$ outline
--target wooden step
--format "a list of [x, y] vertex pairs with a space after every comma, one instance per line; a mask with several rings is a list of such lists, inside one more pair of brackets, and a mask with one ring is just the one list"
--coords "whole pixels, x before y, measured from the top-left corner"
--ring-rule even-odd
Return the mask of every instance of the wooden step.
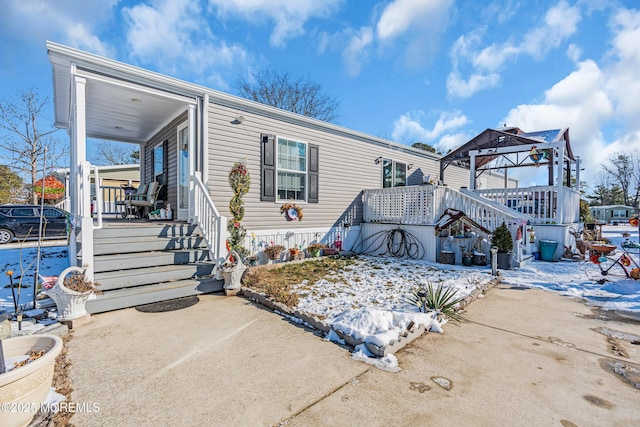
[[197, 235], [201, 235], [197, 226], [185, 223], [165, 224], [157, 224], [151, 223], [130, 225], [126, 223], [122, 225], [110, 225], [94, 231], [94, 241], [106, 238], [137, 237], [149, 236], [164, 237], [183, 237]]
[[207, 247], [204, 238], [199, 236], [187, 237], [155, 237], [151, 236], [135, 237], [131, 237], [127, 236], [126, 238], [105, 238], [94, 242], [94, 255], [119, 254], [152, 251], [166, 251], [190, 249], [203, 248]]
[[99, 273], [108, 271], [132, 269], [152, 266], [171, 265], [176, 265], [200, 262], [210, 261], [209, 249], [203, 248], [197, 249], [191, 249], [171, 251], [154, 251], [134, 253], [102, 255], [94, 257], [94, 272]]
[[181, 280], [191, 278], [210, 276], [213, 272], [214, 266], [212, 263], [194, 263], [192, 264], [156, 266], [127, 270], [112, 271], [97, 273], [94, 276], [94, 280], [100, 284], [100, 288], [103, 292], [116, 289]]
[[152, 285], [141, 286], [110, 291], [100, 295], [96, 295], [96, 299], [91, 299], [86, 303], [87, 312], [93, 314], [98, 313], [141, 305], [199, 294], [223, 291], [223, 281], [210, 278], [200, 278], [169, 282], [160, 283]]

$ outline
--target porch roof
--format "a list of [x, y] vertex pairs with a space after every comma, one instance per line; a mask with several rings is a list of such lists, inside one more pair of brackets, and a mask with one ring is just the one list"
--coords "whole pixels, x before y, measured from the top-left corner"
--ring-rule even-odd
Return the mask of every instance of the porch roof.
[[[524, 146], [520, 152], [528, 154], [532, 145], [536, 145], [538, 151], [544, 150], [546, 144], [564, 141], [566, 157], [571, 160], [576, 161], [570, 145], [569, 128], [529, 132], [525, 132], [516, 127], [496, 129], [487, 129], [457, 149], [444, 156], [441, 160], [441, 168], [443, 169], [452, 164], [470, 169], [471, 151], [476, 150], [486, 153], [475, 157], [475, 170], [502, 169], [504, 165], [493, 167], [489, 165], [492, 161], [505, 154], [490, 154], [500, 148]], [[520, 163], [516, 161], [513, 167], [520, 166], [532, 166], [533, 162]], [[544, 161], [539, 164], [549, 163]], [[514, 149], [514, 153], [519, 152]]]

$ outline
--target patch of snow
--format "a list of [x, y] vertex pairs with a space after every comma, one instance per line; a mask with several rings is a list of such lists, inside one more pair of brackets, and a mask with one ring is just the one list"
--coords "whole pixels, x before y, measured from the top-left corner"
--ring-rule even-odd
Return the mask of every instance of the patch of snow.
[[367, 350], [365, 345], [358, 345], [352, 355], [352, 359], [366, 363], [374, 366], [379, 369], [391, 372], [399, 372], [401, 369], [398, 364], [397, 358], [392, 354], [390, 354], [382, 358], [376, 358]]

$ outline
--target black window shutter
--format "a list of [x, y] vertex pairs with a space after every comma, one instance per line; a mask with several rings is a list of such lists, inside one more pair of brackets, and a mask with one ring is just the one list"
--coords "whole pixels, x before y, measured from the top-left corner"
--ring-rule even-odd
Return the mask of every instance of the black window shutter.
[[275, 136], [272, 135], [262, 134], [261, 138], [261, 201], [265, 201], [274, 202], [276, 199], [276, 165], [275, 163], [276, 159], [275, 154], [276, 145]]
[[310, 144], [308, 145], [309, 153], [308, 155], [309, 159], [309, 182], [308, 203], [319, 203], [319, 171], [318, 156], [319, 146]]

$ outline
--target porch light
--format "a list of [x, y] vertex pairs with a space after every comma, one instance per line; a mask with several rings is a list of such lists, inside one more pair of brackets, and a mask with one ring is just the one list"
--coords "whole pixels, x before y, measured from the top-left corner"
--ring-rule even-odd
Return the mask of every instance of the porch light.
[[379, 157], [377, 157], [374, 161], [376, 165], [381, 163], [381, 162], [383, 159], [383, 157], [381, 156]]

